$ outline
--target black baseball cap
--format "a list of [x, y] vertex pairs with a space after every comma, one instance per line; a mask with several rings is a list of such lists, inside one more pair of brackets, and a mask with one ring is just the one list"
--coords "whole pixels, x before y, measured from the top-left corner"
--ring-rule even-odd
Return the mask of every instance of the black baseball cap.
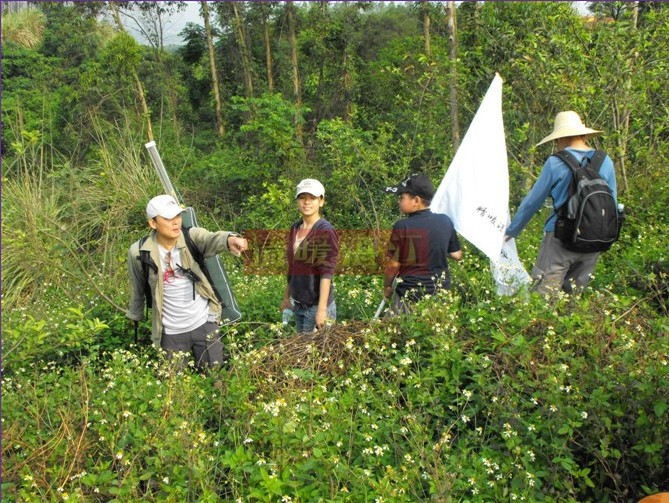
[[431, 200], [435, 194], [435, 189], [430, 179], [425, 174], [413, 174], [395, 186], [386, 187], [385, 192], [399, 195], [403, 193], [408, 193], [422, 198], [427, 200]]

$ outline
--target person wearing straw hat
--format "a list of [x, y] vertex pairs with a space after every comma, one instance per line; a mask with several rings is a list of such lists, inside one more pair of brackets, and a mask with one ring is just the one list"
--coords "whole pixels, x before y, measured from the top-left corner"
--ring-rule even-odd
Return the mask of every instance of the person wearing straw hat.
[[[533, 216], [542, 206], [548, 195], [553, 199], [553, 211], [544, 224], [544, 234], [532, 274], [535, 281], [534, 290], [545, 295], [561, 290], [567, 293], [581, 290], [586, 287], [592, 277], [600, 252], [582, 253], [566, 249], [554, 235], [557, 210], [566, 202], [573, 176], [570, 167], [556, 156], [551, 155], [546, 161], [538, 178], [519, 206], [515, 215], [506, 230], [506, 240], [517, 237]], [[540, 141], [537, 146], [553, 141], [555, 151], [567, 149], [580, 163], [586, 156], [591, 158], [596, 151], [585, 142], [603, 132], [585, 126], [578, 114], [573, 111], [562, 111], [555, 116], [553, 132]], [[607, 154], [598, 173], [608, 183], [617, 202], [616, 181], [613, 162]]]

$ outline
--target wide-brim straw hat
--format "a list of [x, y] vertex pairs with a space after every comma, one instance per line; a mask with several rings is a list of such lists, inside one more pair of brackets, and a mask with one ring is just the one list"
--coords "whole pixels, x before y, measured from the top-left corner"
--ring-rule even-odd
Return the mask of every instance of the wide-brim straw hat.
[[557, 114], [555, 119], [553, 132], [538, 143], [537, 146], [541, 145], [547, 142], [561, 138], [575, 136], [586, 136], [586, 139], [590, 138], [602, 133], [603, 132], [586, 127], [579, 116], [575, 111], [565, 111]]

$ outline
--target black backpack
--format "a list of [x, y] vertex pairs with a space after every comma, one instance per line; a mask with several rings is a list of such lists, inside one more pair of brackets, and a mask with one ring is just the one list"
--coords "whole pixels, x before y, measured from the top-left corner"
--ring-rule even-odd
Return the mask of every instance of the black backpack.
[[619, 237], [621, 221], [611, 187], [598, 173], [606, 155], [604, 151], [596, 150], [592, 157], [585, 156], [580, 163], [568, 150], [562, 150], [554, 154], [568, 165], [573, 174], [567, 200], [561, 207], [556, 210], [557, 218], [555, 229], [555, 237], [559, 239], [564, 247], [570, 250], [584, 253], [591, 252], [600, 252], [608, 250]]

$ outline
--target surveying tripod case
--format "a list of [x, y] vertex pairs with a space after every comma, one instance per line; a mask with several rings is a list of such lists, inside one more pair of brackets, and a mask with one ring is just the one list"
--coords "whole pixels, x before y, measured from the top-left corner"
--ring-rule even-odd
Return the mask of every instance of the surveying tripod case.
[[[222, 310], [221, 317], [221, 323], [224, 324], [235, 322], [241, 319], [242, 315], [238, 307], [237, 302], [229, 282], [228, 276], [222, 263], [217, 255], [204, 258], [204, 266], [203, 270], [213, 289], [221, 305]], [[155, 141], [151, 141], [145, 145], [154, 166], [166, 193], [173, 196], [185, 210], [182, 214], [182, 226], [187, 228], [198, 227], [194, 208], [185, 206], [177, 194], [168, 176], [157, 149]]]

